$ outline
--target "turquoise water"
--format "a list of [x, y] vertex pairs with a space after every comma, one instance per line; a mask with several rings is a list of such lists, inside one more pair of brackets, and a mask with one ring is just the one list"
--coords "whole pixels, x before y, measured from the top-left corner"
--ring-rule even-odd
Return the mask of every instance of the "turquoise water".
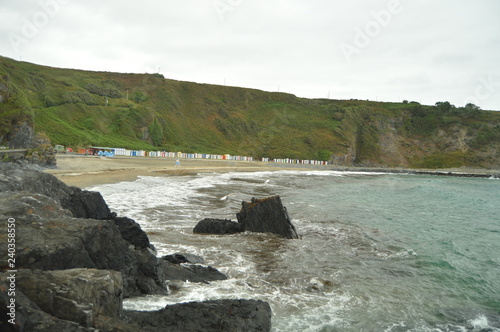
[[[180, 251], [204, 255], [209, 263], [229, 275], [230, 279], [208, 285], [186, 284], [182, 290], [167, 297], [153, 296], [126, 300], [126, 308], [153, 310], [172, 303], [219, 298], [256, 298], [269, 301], [273, 309], [273, 331], [500, 331], [500, 181], [492, 179], [479, 179], [427, 176], [358, 173], [279, 171], [275, 172], [213, 174], [173, 177], [144, 177], [135, 182], [96, 187], [115, 211], [138, 220], [149, 233], [160, 255]], [[223, 237], [192, 235], [192, 227], [201, 219], [207, 217], [235, 218], [243, 199], [279, 194], [302, 238], [298, 240], [285, 240], [264, 234], [247, 233]]]

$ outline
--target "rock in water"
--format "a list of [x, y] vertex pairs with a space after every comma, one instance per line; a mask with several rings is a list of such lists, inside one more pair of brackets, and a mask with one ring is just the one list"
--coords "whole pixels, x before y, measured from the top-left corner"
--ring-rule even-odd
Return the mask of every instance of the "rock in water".
[[193, 230], [194, 233], [207, 234], [221, 234], [219, 235], [227, 234], [231, 234], [238, 233], [244, 231], [244, 230], [240, 224], [226, 219], [217, 219], [205, 218], [198, 223]]
[[273, 196], [268, 198], [260, 199], [252, 198], [251, 202], [242, 202], [242, 207], [239, 213], [237, 213], [237, 219], [245, 231], [260, 232], [273, 233], [281, 237], [291, 239], [299, 239], [296, 230], [289, 217], [286, 209], [282, 204], [280, 196]]
[[141, 327], [141, 331], [169, 331], [174, 332], [197, 331], [211, 332], [220, 331], [244, 331], [248, 332], [261, 331], [270, 331], [271, 327], [271, 316], [272, 312], [268, 303], [258, 300], [214, 300], [212, 301], [184, 303], [174, 305], [170, 305], [161, 310], [152, 312], [127, 311], [125, 315], [131, 323]]
[[166, 260], [173, 264], [180, 264], [184, 263], [197, 264], [205, 264], [205, 262], [204, 258], [193, 254], [185, 253], [173, 253], [175, 254], [167, 255], [163, 256], [162, 259]]

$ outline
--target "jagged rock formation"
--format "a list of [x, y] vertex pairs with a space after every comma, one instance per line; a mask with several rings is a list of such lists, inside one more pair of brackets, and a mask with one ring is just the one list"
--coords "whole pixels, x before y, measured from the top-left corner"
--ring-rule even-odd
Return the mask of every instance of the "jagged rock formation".
[[[99, 193], [86, 191], [73, 187], [69, 187], [51, 175], [18, 165], [1, 163], [0, 168], [0, 219], [15, 218], [16, 240], [16, 254], [15, 267], [18, 271], [16, 292], [18, 328], [28, 331], [93, 331], [95, 327], [103, 331], [150, 331], [132, 325], [125, 320], [122, 311], [122, 298], [146, 294], [169, 294], [169, 285], [181, 285], [182, 281], [201, 282], [205, 283], [215, 280], [223, 280], [228, 278], [214, 267], [189, 264], [175, 264], [157, 257], [147, 236], [135, 221], [112, 213]], [[0, 311], [4, 311], [9, 300], [5, 283], [6, 276], [2, 275], [0, 283]], [[140, 320], [157, 327], [157, 322], [149, 320], [161, 320], [162, 315], [144, 315]], [[0, 268], [9, 271], [7, 250], [0, 252]], [[191, 326], [205, 326], [206, 322], [200, 318], [205, 314], [200, 313], [190, 321]], [[7, 233], [0, 234], [0, 243], [7, 244]], [[211, 304], [200, 304], [200, 310], [211, 310]], [[2, 331], [13, 327], [2, 321], [0, 327]], [[142, 317], [138, 312], [133, 317]], [[221, 316], [212, 318], [220, 321]], [[2, 318], [8, 317], [2, 312]]]
[[[16, 284], [30, 300], [46, 313], [59, 319], [73, 321], [86, 328], [94, 327], [97, 319], [102, 316], [118, 319], [122, 316], [123, 287], [121, 274], [115, 271], [88, 269], [74, 269], [54, 271], [45, 271], [25, 269], [18, 271], [16, 275]], [[1, 276], [4, 281], [8, 273]]]
[[273, 196], [268, 198], [260, 199], [252, 198], [251, 202], [242, 202], [242, 207], [237, 216], [238, 221], [246, 231], [272, 233], [284, 238], [293, 239], [299, 239], [296, 230], [289, 217], [286, 209], [282, 204], [280, 196]]
[[237, 215], [238, 222], [234, 222], [226, 219], [211, 219], [207, 218], [200, 221], [193, 230], [194, 233], [207, 234], [231, 234], [246, 231], [268, 233], [272, 233], [284, 238], [295, 239], [299, 238], [295, 228], [290, 219], [286, 209], [282, 204], [280, 196], [273, 196], [268, 198], [260, 199], [252, 198], [251, 202], [242, 201], [242, 207], [240, 211]]

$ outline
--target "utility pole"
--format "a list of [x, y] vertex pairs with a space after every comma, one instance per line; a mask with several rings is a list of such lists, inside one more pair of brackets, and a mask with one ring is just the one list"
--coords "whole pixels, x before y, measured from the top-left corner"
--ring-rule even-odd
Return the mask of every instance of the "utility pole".
[[127, 87], [126, 92], [126, 100], [128, 100], [128, 94], [129, 90]]

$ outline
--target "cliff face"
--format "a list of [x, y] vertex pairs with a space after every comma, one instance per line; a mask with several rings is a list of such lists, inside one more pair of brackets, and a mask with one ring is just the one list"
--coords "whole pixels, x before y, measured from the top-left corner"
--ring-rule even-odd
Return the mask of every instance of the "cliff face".
[[404, 167], [456, 167], [460, 166], [493, 167], [500, 164], [500, 112], [482, 111], [472, 105], [457, 108], [447, 103], [438, 103], [434, 106], [424, 106], [417, 103], [382, 103], [354, 100], [302, 99], [289, 94], [168, 80], [159, 75], [92, 72], [44, 67], [0, 57], [0, 136], [1, 144], [25, 145], [31, 133], [25, 128], [34, 128], [33, 132], [43, 131], [55, 143], [75, 148], [90, 145], [121, 147], [132, 149], [176, 151], [241, 155], [259, 157], [326, 160], [341, 165]]
[[27, 153], [2, 154], [0, 161], [5, 161], [36, 164], [47, 167], [55, 166], [56, 162], [51, 142], [48, 136], [44, 133], [36, 133], [34, 127], [34, 112], [28, 99], [25, 93], [17, 87], [9, 75], [4, 72], [0, 69], [0, 146], [8, 147], [10, 149], [28, 149]]

